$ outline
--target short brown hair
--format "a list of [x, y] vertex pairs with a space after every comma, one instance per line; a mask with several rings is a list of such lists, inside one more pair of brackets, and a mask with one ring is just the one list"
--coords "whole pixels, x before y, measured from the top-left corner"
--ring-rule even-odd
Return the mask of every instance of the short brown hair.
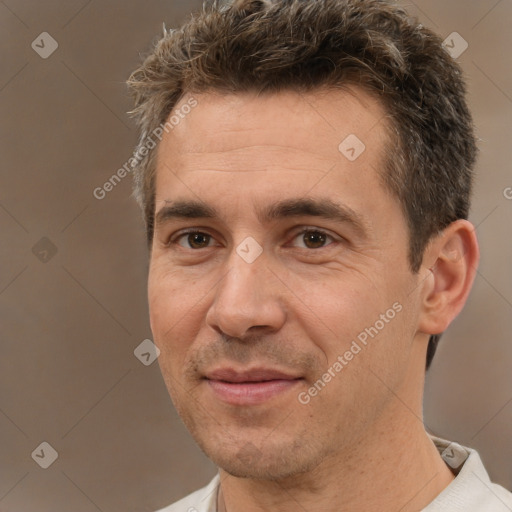
[[[334, 88], [354, 85], [379, 98], [391, 118], [389, 134], [392, 147], [388, 148], [382, 179], [388, 188], [399, 200], [409, 227], [409, 261], [413, 273], [420, 268], [425, 248], [430, 239], [455, 220], [468, 217], [474, 164], [477, 152], [472, 120], [466, 101], [466, 88], [460, 67], [443, 47], [441, 39], [395, 4], [385, 0], [236, 0], [229, 2], [214, 0], [204, 2], [203, 9], [178, 29], [167, 31], [141, 66], [129, 77], [128, 84], [136, 101], [134, 111], [141, 133], [138, 149], [155, 129], [164, 124], [176, 104], [187, 93], [198, 93], [212, 90], [229, 93], [246, 92], [271, 93], [289, 89], [306, 92], [325, 86]], [[134, 165], [135, 194], [144, 212], [149, 244], [153, 239], [156, 147]], [[432, 335], [429, 345], [427, 363], [429, 367], [439, 338]]]

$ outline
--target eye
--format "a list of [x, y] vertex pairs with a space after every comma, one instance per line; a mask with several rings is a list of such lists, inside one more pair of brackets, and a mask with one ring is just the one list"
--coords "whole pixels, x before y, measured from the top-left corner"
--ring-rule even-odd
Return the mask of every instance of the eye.
[[182, 232], [169, 241], [169, 245], [176, 244], [187, 249], [200, 249], [209, 247], [211, 242], [214, 240], [212, 236], [206, 233], [198, 231], [190, 231], [186, 232]]
[[[304, 229], [293, 237], [292, 245], [305, 249], [319, 249], [327, 246], [335, 241], [334, 237], [321, 230], [312, 228]], [[191, 230], [179, 233], [170, 240], [168, 245], [178, 245], [186, 249], [198, 250], [214, 246], [214, 236], [204, 232]]]
[[330, 244], [326, 242], [330, 241], [328, 240], [334, 241], [334, 237], [320, 230], [311, 228], [302, 230], [301, 232], [294, 236], [294, 240], [298, 240], [299, 242], [298, 247], [309, 249], [318, 249]]

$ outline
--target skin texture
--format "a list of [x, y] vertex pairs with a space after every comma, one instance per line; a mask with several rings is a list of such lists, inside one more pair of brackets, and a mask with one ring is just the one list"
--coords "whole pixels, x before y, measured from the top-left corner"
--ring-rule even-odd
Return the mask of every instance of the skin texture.
[[[408, 256], [408, 229], [400, 205], [383, 185], [379, 175], [386, 147], [386, 113], [376, 99], [355, 88], [343, 90], [320, 90], [305, 94], [289, 91], [271, 95], [202, 93], [194, 96], [199, 104], [160, 143], [157, 162], [155, 239], [152, 246], [148, 287], [151, 325], [165, 382], [181, 418], [205, 453], [219, 466], [221, 474], [220, 510], [249, 512], [264, 510], [296, 511], [299, 503], [307, 511], [410, 511], [422, 509], [454, 479], [425, 432], [422, 419], [422, 400], [426, 351], [429, 335], [443, 331], [460, 311], [471, 288], [479, 256], [473, 225], [460, 219], [431, 241], [418, 274], [410, 271]], [[204, 378], [222, 366], [239, 372], [271, 367], [297, 379], [277, 393], [257, 403], [227, 403]], [[308, 213], [265, 220], [258, 214], [279, 201], [305, 198], [343, 206], [346, 220], [327, 218]], [[179, 218], [161, 213], [177, 201], [196, 201], [217, 210], [213, 218]], [[366, 144], [361, 156], [351, 162], [337, 147], [351, 133]], [[236, 249], [247, 249], [247, 237], [254, 239], [263, 251], [251, 264]], [[344, 357], [359, 335], [371, 326], [378, 327], [352, 358]], [[313, 397], [308, 391], [331, 368], [331, 377]], [[332, 370], [340, 355], [345, 363], [340, 371]], [[203, 234], [191, 240], [185, 228]], [[308, 403], [298, 400], [308, 394]]]

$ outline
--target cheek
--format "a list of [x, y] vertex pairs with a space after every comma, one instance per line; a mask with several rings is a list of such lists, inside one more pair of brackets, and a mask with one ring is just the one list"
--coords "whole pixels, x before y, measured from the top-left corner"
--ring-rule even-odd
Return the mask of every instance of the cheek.
[[155, 338], [155, 343], [161, 344], [161, 338], [163, 333], [170, 329], [173, 323], [175, 312], [175, 295], [174, 290], [166, 288], [160, 279], [151, 272], [148, 281], [148, 300], [150, 321], [151, 329]]
[[168, 363], [181, 361], [192, 335], [190, 330], [200, 325], [197, 316], [200, 305], [194, 291], [188, 292], [189, 288], [185, 286], [173, 275], [151, 270], [148, 281], [148, 297], [150, 324], [155, 343], [161, 351], [161, 360]]
[[160, 351], [158, 362], [162, 376], [165, 382], [171, 398], [175, 404], [184, 386], [178, 383], [183, 381], [182, 372], [189, 347], [190, 335], [189, 331], [190, 321], [190, 307], [185, 303], [177, 285], [168, 286], [167, 282], [152, 275], [148, 281], [148, 296], [150, 320], [150, 324], [154, 342]]
[[181, 272], [175, 271], [169, 269], [169, 265], [161, 262], [162, 257], [151, 263], [148, 279], [148, 300], [152, 325], [154, 324], [155, 330], [161, 332], [164, 327], [167, 330], [184, 318], [193, 305], [197, 300], [195, 296], [197, 293], [197, 289], [189, 280], [185, 281]]
[[[308, 297], [308, 302], [318, 318], [323, 331], [310, 331], [310, 335], [325, 355], [326, 369], [331, 367], [341, 356], [343, 368], [342, 372], [348, 379], [360, 372], [369, 372], [368, 367], [377, 369], [382, 367], [393, 372], [397, 365], [403, 364], [408, 352], [413, 335], [411, 312], [406, 304], [408, 299], [400, 283], [390, 283], [381, 278], [370, 280], [360, 275], [345, 276], [337, 282], [331, 280], [328, 286], [324, 285], [318, 293]], [[358, 375], [364, 380], [368, 376]]]
[[308, 297], [308, 303], [311, 310], [315, 312], [328, 334], [326, 338], [330, 340], [330, 352], [335, 351], [337, 356], [340, 350], [344, 350], [346, 345], [356, 338], [358, 334], [377, 320], [382, 309], [380, 298], [376, 296], [371, 287], [362, 280], [358, 279], [351, 280], [346, 276], [337, 282], [331, 279], [328, 286], [324, 286], [318, 291]]

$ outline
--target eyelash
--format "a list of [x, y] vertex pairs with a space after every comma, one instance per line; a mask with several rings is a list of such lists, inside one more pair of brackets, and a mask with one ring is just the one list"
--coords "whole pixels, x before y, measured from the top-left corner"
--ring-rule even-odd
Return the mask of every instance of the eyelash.
[[[173, 245], [181, 245], [177, 242], [182, 238], [191, 234], [200, 234], [205, 235], [211, 238], [215, 238], [213, 236], [206, 232], [201, 231], [196, 229], [188, 229], [177, 234], [168, 241], [165, 245], [169, 247]], [[318, 228], [313, 228], [309, 227], [303, 229], [297, 233], [293, 236], [292, 240], [298, 237], [307, 233], [314, 233], [322, 235], [336, 242], [337, 241], [334, 236], [323, 230]], [[305, 247], [299, 247], [302, 249], [316, 250], [327, 248], [332, 242], [319, 248], [312, 249]], [[198, 251], [200, 249], [186, 248], [184, 249], [189, 249], [194, 251]], [[209, 246], [204, 248], [209, 248]]]

